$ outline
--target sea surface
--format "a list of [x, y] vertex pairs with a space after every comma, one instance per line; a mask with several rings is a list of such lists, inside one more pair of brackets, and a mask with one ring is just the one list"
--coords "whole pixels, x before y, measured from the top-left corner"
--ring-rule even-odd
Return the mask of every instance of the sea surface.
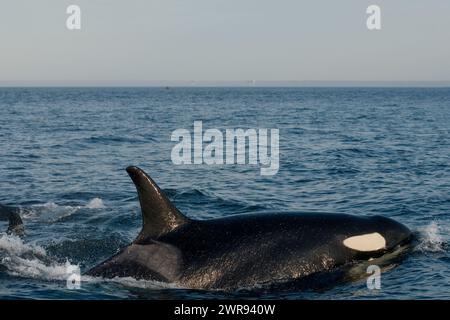
[[[5, 235], [6, 224], [0, 221], [0, 299], [98, 299], [253, 298], [318, 299], [450, 299], [450, 88], [172, 88], [0, 88], [0, 203], [21, 207], [26, 230], [24, 238]], [[183, 213], [192, 218], [207, 219], [244, 213], [310, 211], [341, 212], [364, 216], [378, 214], [394, 218], [411, 228], [416, 236], [415, 245], [402, 261], [382, 271], [380, 290], [368, 290], [365, 278], [328, 285], [324, 288], [310, 288], [278, 291], [265, 288], [248, 288], [231, 292], [190, 290], [172, 285], [129, 278], [109, 280], [82, 278], [81, 289], [67, 288], [67, 267], [79, 267], [83, 272], [116, 252], [135, 238], [141, 227], [140, 209], [135, 188], [124, 169], [130, 165], [138, 165], [148, 172]], [[258, 165], [173, 165], [170, 153], [175, 144], [170, 138], [173, 131], [182, 128], [192, 131], [194, 121], [203, 121], [204, 130], [212, 128], [278, 128], [280, 133], [280, 170], [275, 176], [261, 176]]]

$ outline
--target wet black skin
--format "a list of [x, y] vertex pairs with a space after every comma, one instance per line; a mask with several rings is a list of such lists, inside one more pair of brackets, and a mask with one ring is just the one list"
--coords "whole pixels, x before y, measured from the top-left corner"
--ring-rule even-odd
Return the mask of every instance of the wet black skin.
[[[303, 213], [295, 214], [281, 214], [244, 215], [207, 221], [197, 221], [161, 237], [159, 241], [173, 245], [183, 253], [183, 267], [179, 282], [189, 287], [202, 288], [236, 288], [245, 287], [282, 280], [294, 280], [318, 272], [325, 271], [354, 260], [377, 257], [399, 245], [407, 242], [410, 236], [409, 230], [392, 220], [381, 217], [363, 218], [348, 215]], [[376, 232], [383, 234], [388, 243], [386, 249], [377, 252], [363, 253], [344, 247], [343, 242], [347, 237]]]
[[[116, 255], [88, 271], [87, 275], [109, 278], [130, 276], [139, 279], [147, 279], [175, 283], [184, 287], [202, 289], [233, 289], [289, 280], [294, 280], [358, 260], [367, 260], [381, 255], [409, 242], [412, 234], [407, 227], [391, 219], [379, 216], [361, 217], [343, 214], [315, 213], [273, 213], [238, 215], [223, 218], [201, 221], [188, 219], [175, 208], [153, 181], [139, 168], [131, 167], [127, 169], [137, 188], [143, 212], [143, 229], [135, 241]], [[347, 248], [343, 243], [346, 238], [376, 232], [380, 234], [387, 240], [385, 249], [372, 252], [362, 252]]]
[[20, 210], [17, 208], [7, 206], [0, 204], [0, 221], [8, 221], [9, 225], [8, 226], [7, 233], [10, 234], [22, 235], [24, 231], [23, 228], [23, 223], [19, 213]]

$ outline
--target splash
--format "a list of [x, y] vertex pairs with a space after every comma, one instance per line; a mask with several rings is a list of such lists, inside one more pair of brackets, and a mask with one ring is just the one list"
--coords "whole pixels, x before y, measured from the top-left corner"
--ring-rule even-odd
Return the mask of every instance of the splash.
[[[0, 234], [0, 265], [9, 275], [18, 277], [38, 279], [48, 281], [66, 281], [71, 274], [68, 270], [73, 270], [79, 268], [79, 266], [71, 263], [67, 260], [64, 262], [58, 262], [48, 255], [45, 249], [39, 245], [24, 243], [22, 239], [14, 235]], [[81, 284], [105, 282], [116, 283], [123, 286], [146, 289], [159, 289], [180, 288], [174, 284], [148, 280], [138, 280], [131, 277], [118, 277], [110, 279], [106, 279], [99, 277], [81, 276]]]
[[68, 261], [61, 263], [54, 261], [48, 256], [44, 248], [34, 244], [27, 244], [23, 242], [23, 240], [15, 236], [4, 234], [0, 236], [0, 265], [4, 267], [7, 273], [14, 276], [29, 278], [35, 278], [47, 280], [66, 280], [68, 276], [67, 271], [69, 267], [77, 267], [77, 265], [73, 265]]
[[5, 265], [10, 275], [28, 278], [35, 278], [45, 280], [67, 280], [69, 275], [67, 271], [69, 268], [69, 266], [77, 267], [77, 265], [72, 265], [67, 261], [64, 263], [58, 263], [54, 262], [49, 264], [47, 264], [43, 261], [37, 258], [33, 259], [29, 259], [23, 258], [16, 256], [11, 257], [6, 257], [1, 260], [1, 264]]
[[428, 225], [423, 228], [419, 229], [420, 235], [420, 242], [417, 248], [419, 251], [426, 252], [439, 252], [444, 251], [445, 243], [443, 236], [443, 227], [434, 221]]
[[88, 209], [92, 210], [97, 209], [102, 209], [106, 207], [102, 199], [97, 197], [90, 200], [87, 204], [80, 206], [69, 206], [59, 205], [53, 202], [48, 202], [44, 204], [37, 204], [30, 207], [24, 207], [20, 208], [20, 214], [23, 219], [34, 219], [38, 218], [46, 221], [54, 222], [72, 215], [81, 209]]
[[81, 208], [77, 206], [61, 206], [53, 202], [49, 202], [44, 204], [34, 205], [30, 210], [28, 215], [24, 215], [25, 219], [29, 217], [38, 217], [44, 220], [47, 220], [53, 222], [66, 217], [70, 216]]
[[95, 198], [90, 201], [89, 202], [85, 207], [89, 209], [100, 209], [105, 208], [105, 206], [102, 199], [100, 198]]
[[0, 236], [0, 251], [4, 251], [12, 255], [18, 256], [26, 254], [32, 254], [38, 256], [46, 256], [46, 251], [41, 247], [37, 245], [27, 244], [23, 243], [23, 241], [19, 237], [12, 235], [8, 235], [4, 234]]

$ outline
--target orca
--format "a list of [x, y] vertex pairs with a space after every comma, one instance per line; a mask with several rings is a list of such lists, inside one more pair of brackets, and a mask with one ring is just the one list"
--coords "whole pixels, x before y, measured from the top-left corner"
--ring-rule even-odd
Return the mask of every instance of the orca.
[[86, 272], [88, 276], [108, 278], [126, 277], [167, 282], [193, 289], [220, 290], [229, 290], [252, 287], [280, 281], [296, 280], [354, 262], [363, 261], [379, 257], [400, 247], [407, 246], [412, 236], [411, 231], [405, 226], [389, 218], [378, 216], [367, 217], [344, 214], [316, 213], [273, 213], [232, 215], [227, 217], [207, 220], [196, 220], [188, 218], [177, 209], [153, 180], [140, 168], [132, 166], [126, 169], [137, 189], [142, 213], [142, 229], [135, 240], [115, 255]]
[[20, 209], [11, 207], [0, 204], [0, 221], [8, 221], [9, 225], [8, 224], [7, 234], [23, 235], [24, 231], [23, 222], [20, 216]]

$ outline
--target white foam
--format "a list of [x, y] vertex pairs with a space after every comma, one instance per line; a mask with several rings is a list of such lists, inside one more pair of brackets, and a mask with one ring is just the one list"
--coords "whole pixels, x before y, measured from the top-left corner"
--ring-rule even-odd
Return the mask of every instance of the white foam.
[[30, 207], [26, 208], [20, 208], [20, 213], [21, 217], [25, 220], [30, 219], [37, 219], [37, 218], [54, 222], [66, 217], [68, 217], [75, 213], [81, 209], [88, 209], [92, 210], [105, 208], [104, 202], [101, 198], [98, 197], [91, 199], [88, 203], [83, 206], [67, 206], [59, 205], [54, 202], [49, 202], [42, 204], [35, 204]]
[[19, 238], [15, 236], [2, 234], [0, 237], [0, 263], [6, 268], [8, 273], [12, 275], [30, 278], [36, 278], [48, 280], [63, 280], [67, 279], [68, 275], [67, 271], [69, 266], [76, 267], [76, 265], [72, 265], [67, 261], [64, 263], [58, 263], [50, 260], [47, 256], [45, 249], [37, 245], [31, 244], [26, 244]]
[[[10, 275], [28, 278], [32, 278], [46, 280], [57, 280], [66, 281], [71, 274], [67, 271], [78, 267], [78, 265], [72, 264], [68, 261], [64, 263], [53, 261], [47, 254], [45, 249], [35, 244], [25, 244], [21, 238], [12, 235], [0, 234], [0, 264], [4, 266]], [[99, 277], [81, 276], [81, 283], [111, 282], [120, 284], [128, 287], [158, 289], [181, 288], [174, 284], [147, 280], [137, 280], [131, 277], [116, 277], [111, 279], [107, 279]]]
[[17, 256], [29, 253], [39, 256], [46, 256], [46, 252], [45, 249], [37, 245], [29, 244], [25, 244], [19, 237], [12, 235], [8, 235], [4, 234], [0, 236], [0, 250], [6, 251], [9, 254], [13, 255], [17, 255]]
[[17, 256], [3, 258], [1, 262], [7, 267], [8, 271], [11, 275], [24, 277], [29, 278], [36, 278], [46, 280], [66, 280], [69, 275], [67, 271], [70, 266], [77, 267], [77, 265], [72, 265], [68, 262], [64, 263], [54, 263], [46, 264], [41, 260], [37, 258], [31, 259], [22, 258]]
[[89, 209], [98, 209], [105, 208], [105, 206], [102, 199], [100, 198], [93, 198], [85, 207]]
[[419, 229], [421, 237], [419, 245], [417, 247], [418, 250], [426, 252], [439, 252], [444, 250], [444, 246], [445, 242], [443, 236], [443, 226], [439, 225], [435, 220], [428, 225], [423, 228]]

